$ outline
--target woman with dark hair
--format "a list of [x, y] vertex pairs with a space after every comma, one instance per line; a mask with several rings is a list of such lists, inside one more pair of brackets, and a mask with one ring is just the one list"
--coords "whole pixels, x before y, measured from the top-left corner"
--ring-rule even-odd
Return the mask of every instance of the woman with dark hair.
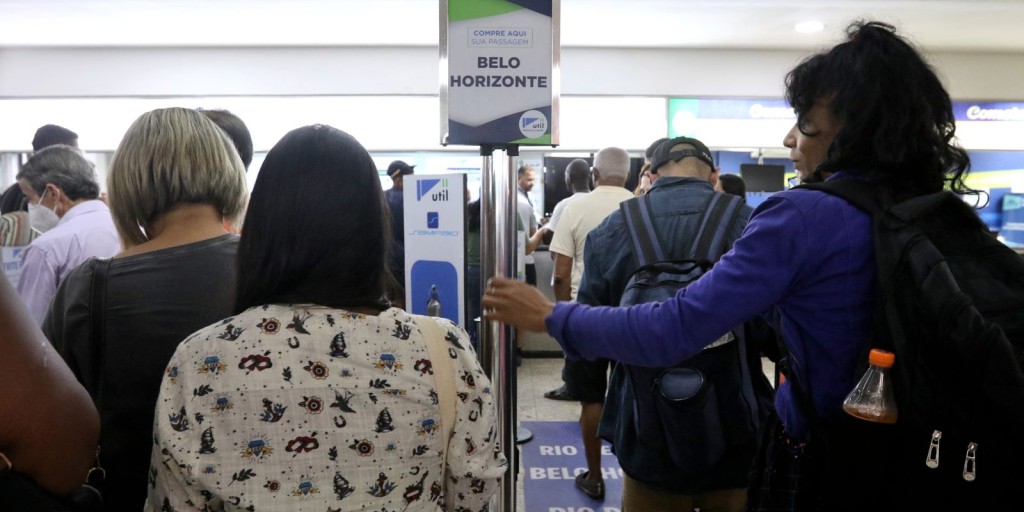
[[[636, 365], [659, 365], [686, 360], [738, 323], [771, 312], [790, 356], [790, 373], [802, 388], [796, 392], [789, 380], [779, 387], [775, 401], [778, 417], [765, 439], [749, 493], [748, 510], [908, 510], [942, 495], [943, 489], [902, 487], [908, 483], [887, 477], [893, 468], [891, 452], [861, 436], [836, 437], [825, 452], [810, 434], [819, 422], [841, 431], [846, 418], [840, 405], [859, 377], [857, 370], [870, 339], [875, 301], [876, 268], [870, 215], [837, 197], [818, 191], [798, 188], [773, 195], [755, 210], [742, 237], [711, 271], [664, 303], [621, 308], [592, 308], [573, 303], [552, 304], [532, 289], [506, 280], [493, 280], [482, 303], [490, 318], [533, 330], [546, 330], [561, 343], [568, 357], [588, 359], [608, 358]], [[965, 151], [955, 145], [951, 102], [938, 77], [918, 53], [887, 24], [853, 23], [847, 41], [798, 65], [786, 78], [787, 97], [797, 113], [797, 123], [784, 139], [800, 177], [828, 173], [830, 180], [866, 180], [897, 200], [940, 191], [946, 185], [958, 192], [965, 192], [964, 180], [969, 168]]]
[[386, 289], [390, 220], [373, 160], [352, 136], [328, 126], [313, 125], [291, 131], [271, 149], [263, 163], [253, 191], [238, 252], [238, 288], [236, 314], [193, 334], [179, 346], [168, 366], [157, 405], [148, 510], [327, 510], [435, 510], [446, 502], [448, 510], [481, 510], [495, 491], [507, 464], [497, 447], [496, 420], [492, 391], [464, 331], [444, 319], [437, 324], [457, 375], [451, 400], [456, 410], [455, 421], [441, 421], [444, 396], [434, 383], [434, 371], [445, 366], [431, 362], [426, 335], [433, 320], [409, 315], [382, 300]]

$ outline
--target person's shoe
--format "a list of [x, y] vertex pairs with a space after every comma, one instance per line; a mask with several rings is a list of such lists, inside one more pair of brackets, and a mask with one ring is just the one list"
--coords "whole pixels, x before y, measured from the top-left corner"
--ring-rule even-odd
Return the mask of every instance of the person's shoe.
[[604, 485], [603, 481], [593, 481], [588, 478], [589, 471], [576, 476], [575, 481], [575, 487], [591, 498], [597, 500], [603, 500], [605, 495]]
[[566, 401], [577, 401], [569, 392], [566, 386], [564, 384], [558, 388], [544, 393], [544, 397], [548, 399]]

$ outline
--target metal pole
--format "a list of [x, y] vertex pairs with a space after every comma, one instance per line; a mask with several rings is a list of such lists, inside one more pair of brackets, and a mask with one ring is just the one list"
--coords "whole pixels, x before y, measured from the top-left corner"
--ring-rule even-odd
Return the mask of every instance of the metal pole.
[[[482, 145], [481, 244], [481, 275], [482, 287], [493, 276], [514, 277], [516, 267], [516, 222], [518, 215], [516, 204], [516, 165], [517, 149], [508, 148], [496, 166], [492, 154], [495, 148]], [[491, 506], [496, 512], [513, 512], [516, 506], [516, 479], [518, 475], [518, 453], [516, 445], [517, 420], [514, 358], [515, 342], [510, 326], [493, 322], [484, 322], [480, 331], [480, 363], [493, 383], [498, 417], [498, 440], [509, 464], [509, 469]]]
[[[481, 146], [480, 150], [482, 158], [481, 209], [480, 237], [481, 241], [481, 289], [476, 291], [482, 296], [488, 280], [496, 274], [496, 258], [498, 235], [497, 210], [495, 202], [497, 194], [493, 165], [493, 148], [489, 146]], [[482, 367], [489, 379], [496, 383], [495, 370], [496, 366], [494, 358], [497, 338], [491, 322], [482, 321], [478, 329], [479, 350], [478, 355]]]
[[[516, 350], [515, 333], [510, 325], [501, 324], [499, 351], [503, 359], [500, 366], [502, 373], [501, 385], [499, 391], [502, 421], [501, 442], [510, 467], [510, 474], [515, 478], [505, 478], [502, 488], [502, 511], [514, 511], [516, 507], [516, 482], [518, 478], [519, 454], [517, 443], [518, 422], [517, 417], [515, 350]], [[504, 277], [514, 277], [517, 272], [517, 239], [518, 201], [517, 186], [518, 146], [513, 145], [506, 148], [507, 166], [501, 185], [504, 203], [499, 205], [503, 208], [503, 217], [498, 219], [503, 229], [501, 242], [498, 247], [498, 261]]]

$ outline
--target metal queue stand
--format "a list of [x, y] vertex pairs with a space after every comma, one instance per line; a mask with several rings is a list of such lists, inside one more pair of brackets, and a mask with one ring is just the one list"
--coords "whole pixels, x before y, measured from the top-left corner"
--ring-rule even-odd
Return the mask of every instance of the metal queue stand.
[[[482, 161], [481, 233], [481, 295], [488, 280], [495, 276], [514, 277], [517, 266], [517, 175], [519, 144], [507, 140], [510, 136], [516, 140], [546, 139], [542, 145], [558, 146], [558, 124], [560, 40], [560, 0], [538, 0], [534, 2], [514, 2], [518, 7], [511, 12], [497, 15], [469, 0], [458, 1], [459, 13], [451, 21], [449, 0], [439, 0], [439, 43], [441, 123], [441, 144], [479, 144]], [[519, 466], [514, 333], [509, 325], [483, 321], [478, 329], [481, 365], [493, 384], [498, 417], [498, 440], [509, 465], [498, 492], [490, 504], [491, 511], [511, 512], [516, 509], [516, 484]], [[480, 27], [507, 27], [532, 40], [536, 37], [545, 44], [511, 47], [472, 40], [464, 23], [471, 20]], [[476, 80], [496, 76], [503, 77], [502, 83], [521, 73], [530, 74], [530, 86], [516, 92], [517, 100], [505, 105], [506, 88], [473, 87], [467, 90], [466, 77]], [[500, 120], [503, 127], [516, 118], [508, 112], [528, 107], [518, 118], [518, 130], [507, 133], [465, 129]], [[451, 120], [462, 123], [462, 130], [455, 140], [449, 140]], [[452, 43], [449, 22], [461, 24]], [[496, 164], [493, 153], [496, 149], [504, 151]], [[450, 116], [452, 104], [458, 106], [456, 119]], [[525, 62], [540, 63], [536, 66], [518, 67]], [[535, 13], [520, 17], [519, 9]], [[525, 438], [532, 437], [532, 433], [524, 432]], [[550, 106], [549, 113], [540, 112]]]
[[[482, 160], [481, 229], [481, 295], [490, 278], [497, 276], [510, 278], [515, 276], [517, 265], [517, 189], [518, 145], [497, 146], [484, 145], [480, 148]], [[493, 384], [498, 416], [498, 438], [509, 466], [496, 497], [499, 501], [496, 507], [492, 499], [491, 509], [500, 512], [510, 512], [516, 509], [516, 482], [518, 478], [519, 456], [517, 441], [522, 437], [524, 442], [533, 436], [528, 430], [517, 428], [517, 371], [514, 362], [516, 344], [514, 330], [509, 325], [483, 320], [478, 330], [481, 365]], [[496, 149], [505, 150], [496, 166], [493, 154]]]

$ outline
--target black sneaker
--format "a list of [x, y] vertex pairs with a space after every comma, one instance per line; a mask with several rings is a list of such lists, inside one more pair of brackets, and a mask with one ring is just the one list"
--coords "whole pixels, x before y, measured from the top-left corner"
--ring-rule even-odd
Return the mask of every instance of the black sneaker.
[[575, 487], [591, 498], [597, 500], [603, 500], [605, 495], [605, 490], [603, 481], [593, 481], [588, 478], [589, 471], [576, 476], [575, 481]]
[[544, 393], [544, 397], [548, 399], [564, 401], [579, 401], [570, 394], [565, 384], [558, 388]]

